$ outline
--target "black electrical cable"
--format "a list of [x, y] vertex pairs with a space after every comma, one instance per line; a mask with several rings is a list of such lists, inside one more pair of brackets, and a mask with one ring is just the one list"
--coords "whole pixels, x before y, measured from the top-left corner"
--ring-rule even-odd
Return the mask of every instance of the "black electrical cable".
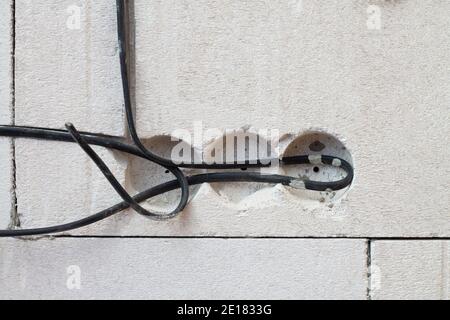
[[[102, 172], [106, 178], [110, 183], [115, 190], [128, 205], [138, 213], [151, 218], [155, 220], [166, 220], [174, 217], [181, 211], [178, 206], [172, 213], [166, 214], [160, 214], [152, 213], [147, 210], [138, 204], [121, 185], [107, 166], [103, 161], [97, 154], [89, 145], [83, 138], [72, 124], [69, 123], [65, 125], [67, 129], [73, 138], [86, 153], [93, 161]], [[181, 177], [177, 175], [177, 181], [179, 181], [180, 185], [185, 183], [188, 189], [189, 185], [184, 175]], [[176, 174], [181, 173], [181, 170], [175, 171], [174, 169], [173, 173]]]
[[240, 167], [247, 167], [250, 165], [255, 167], [270, 166], [270, 159], [257, 159], [253, 161], [249, 161], [240, 164], [232, 163], [211, 166], [211, 165], [205, 163], [195, 164], [177, 164], [172, 161], [172, 159], [168, 159], [155, 154], [145, 147], [139, 137], [135, 124], [129, 84], [127, 44], [128, 43], [126, 26], [127, 0], [116, 0], [117, 8], [117, 24], [120, 59], [121, 75], [124, 100], [124, 105], [129, 133], [134, 143], [143, 153], [147, 159], [163, 166], [176, 167], [189, 167], [223, 169], [228, 169]]
[[[175, 209], [166, 216], [170, 217], [174, 217], [184, 209], [188, 202], [189, 198], [189, 186], [186, 178], [181, 169], [170, 160], [153, 153], [144, 146], [139, 137], [136, 130], [132, 108], [128, 73], [126, 25], [125, 17], [126, 11], [125, 1], [120, 0], [116, 0], [117, 12], [117, 27], [121, 74], [123, 92], [124, 104], [128, 127], [129, 132], [133, 142], [149, 161], [151, 161], [164, 167], [172, 173], [179, 182], [181, 191], [180, 201]], [[133, 203], [133, 208], [139, 213], [152, 218], [161, 217], [158, 213], [150, 212], [138, 205], [136, 207]]]
[[[97, 133], [80, 132], [71, 124], [66, 124], [66, 130], [36, 127], [0, 125], [0, 136], [18, 138], [28, 138], [55, 141], [77, 143], [90, 157], [124, 201], [85, 218], [65, 224], [48, 227], [22, 230], [0, 230], [0, 237], [11, 237], [41, 235], [63, 232], [83, 227], [107, 218], [130, 207], [140, 214], [156, 220], [164, 220], [172, 218], [179, 214], [187, 204], [189, 197], [189, 186], [205, 183], [220, 182], [255, 182], [277, 184], [281, 184], [299, 189], [321, 191], [340, 190], [349, 186], [353, 179], [353, 166], [343, 159], [337, 157], [324, 155], [307, 155], [283, 157], [279, 163], [283, 165], [306, 164], [321, 164], [339, 167], [346, 172], [346, 176], [341, 180], [328, 182], [305, 180], [283, 175], [263, 174], [252, 172], [220, 172], [200, 174], [186, 177], [180, 168], [223, 169], [231, 169], [253, 167], [264, 167], [269, 166], [273, 159], [257, 159], [253, 161], [248, 160], [241, 163], [209, 164], [203, 163], [187, 163], [175, 164], [171, 159], [167, 159], [153, 153], [145, 147], [138, 136], [134, 121], [128, 77], [126, 23], [125, 14], [127, 13], [126, 0], [117, 0], [117, 23], [121, 72], [124, 100], [124, 106], [127, 119], [128, 128], [133, 144], [128, 143], [125, 138]], [[132, 196], [123, 188], [103, 161], [89, 145], [100, 146], [143, 158], [164, 167], [172, 173], [176, 179], [156, 186]], [[172, 212], [163, 214], [150, 212], [138, 204], [148, 199], [176, 189], [181, 189], [181, 196], [179, 204]]]

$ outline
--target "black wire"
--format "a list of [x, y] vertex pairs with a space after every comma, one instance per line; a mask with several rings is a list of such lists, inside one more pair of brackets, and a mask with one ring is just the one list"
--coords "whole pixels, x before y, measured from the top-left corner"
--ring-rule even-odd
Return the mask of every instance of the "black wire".
[[[15, 237], [28, 236], [45, 235], [73, 230], [101, 221], [130, 207], [128, 203], [124, 201], [85, 218], [65, 224], [58, 225], [49, 227], [20, 230], [0, 230], [0, 237]], [[250, 172], [246, 173], [236, 172], [220, 172], [218, 173], [208, 173], [191, 176], [187, 178], [189, 185], [196, 185], [204, 183], [221, 182], [242, 182], [244, 181], [266, 183], [280, 183], [284, 185], [288, 185], [292, 178], [279, 175], [261, 175], [257, 173]], [[138, 203], [142, 202], [148, 199], [179, 188], [178, 180], [172, 180], [141, 192], [133, 196], [133, 200]]]
[[140, 139], [136, 129], [130, 92], [128, 71], [127, 36], [126, 24], [127, 4], [127, 0], [116, 0], [117, 8], [117, 22], [118, 38], [120, 57], [121, 75], [124, 100], [124, 105], [129, 133], [136, 146], [143, 152], [147, 159], [163, 166], [181, 167], [219, 169], [228, 169], [240, 167], [240, 168], [250, 166], [257, 167], [270, 166], [270, 161], [274, 159], [255, 159], [254, 161], [248, 160], [244, 163], [238, 164], [214, 164], [212, 165], [204, 163], [196, 164], [176, 164], [170, 159], [162, 157], [152, 152], [146, 148]]
[[[188, 202], [189, 198], [189, 185], [185, 176], [179, 167], [170, 160], [153, 153], [144, 146], [139, 137], [136, 130], [132, 108], [128, 74], [127, 57], [127, 49], [126, 26], [125, 15], [126, 11], [125, 2], [121, 0], [116, 0], [117, 10], [117, 26], [120, 62], [122, 85], [123, 91], [124, 105], [129, 132], [133, 142], [149, 161], [151, 161], [164, 167], [172, 173], [179, 182], [181, 191], [180, 201], [175, 209], [166, 216], [169, 217], [173, 217], [180, 213], [184, 209]], [[135, 209], [138, 213], [151, 217], [161, 217], [158, 213], [149, 212], [138, 205]]]
[[[346, 176], [342, 180], [327, 182], [304, 180], [293, 177], [281, 175], [268, 175], [252, 172], [219, 172], [202, 174], [186, 177], [180, 168], [223, 169], [231, 169], [251, 167], [263, 167], [270, 166], [274, 159], [264, 159], [248, 160], [242, 163], [209, 164], [203, 163], [186, 163], [176, 164], [170, 159], [165, 158], [153, 153], [145, 147], [138, 136], [134, 121], [128, 77], [126, 25], [125, 21], [126, 7], [126, 0], [117, 0], [117, 22], [121, 72], [125, 109], [129, 133], [134, 144], [130, 144], [122, 137], [86, 132], [78, 132], [72, 124], [66, 124], [67, 130], [24, 126], [18, 126], [0, 125], [0, 136], [19, 138], [28, 138], [55, 141], [78, 143], [97, 166], [124, 201], [90, 216], [73, 222], [49, 227], [20, 230], [0, 230], [0, 237], [11, 237], [41, 235], [63, 232], [83, 227], [107, 218], [130, 207], [140, 214], [156, 220], [164, 220], [175, 217], [185, 208], [189, 198], [189, 186], [203, 183], [222, 182], [254, 182], [280, 184], [296, 188], [319, 191], [340, 190], [349, 186], [353, 179], [353, 166], [342, 158], [324, 155], [311, 158], [307, 155], [284, 157], [280, 161], [282, 165], [286, 165], [320, 163], [332, 166], [338, 166], [346, 172]], [[96, 145], [146, 159], [163, 167], [173, 173], [176, 179], [156, 186], [132, 196], [123, 188], [103, 161], [89, 145]], [[171, 212], [164, 214], [150, 212], [138, 204], [144, 200], [180, 188], [181, 196], [178, 206]]]
[[[128, 205], [133, 209], [140, 214], [151, 218], [155, 220], [166, 220], [172, 218], [177, 215], [181, 212], [180, 208], [176, 208], [175, 210], [168, 214], [158, 214], [150, 212], [141, 206], [136, 202], [128, 192], [124, 189], [104, 162], [82, 137], [71, 123], [67, 123], [66, 126], [67, 129], [73, 138], [86, 153], [93, 161], [102, 172], [111, 185], [115, 190]], [[183, 181], [184, 179], [177, 177], [177, 181]], [[185, 184], [189, 187], [187, 180], [186, 180]]]
[[[66, 142], [75, 142], [67, 130], [25, 126], [20, 126], [0, 125], [0, 136], [9, 137], [30, 138], [35, 139]], [[137, 146], [127, 143], [123, 137], [107, 135], [98, 133], [94, 133], [79, 131], [80, 135], [85, 139], [88, 144], [100, 146], [111, 149], [127, 153], [146, 159], [149, 159], [147, 157]], [[263, 164], [253, 161], [248, 160], [238, 163], [213, 164], [197, 163], [182, 163], [178, 164], [178, 168], [209, 169], [228, 169], [260, 167], [269, 166], [272, 161], [276, 161], [278, 159], [266, 159]]]
[[[49, 227], [28, 229], [24, 230], [0, 230], [0, 237], [14, 237], [40, 235], [58, 233], [76, 229], [98, 222], [122, 211], [130, 207], [129, 202], [124, 201], [85, 218], [69, 223]], [[265, 175], [253, 172], [219, 172], [202, 174], [187, 177], [188, 185], [195, 185], [204, 183], [223, 182], [253, 182], [289, 185], [294, 181], [300, 180], [293, 177], [278, 175]], [[53, 141], [72, 142], [76, 142], [68, 131], [56, 129], [0, 125], [0, 136], [18, 137], [39, 139]], [[350, 163], [341, 158], [322, 155], [321, 158], [323, 164], [332, 165], [333, 161], [339, 160], [341, 163], [341, 167], [346, 173], [346, 177], [340, 180], [329, 182], [309, 181], [307, 180], [303, 181], [305, 189], [310, 190], [322, 191], [331, 190], [339, 190], [348, 187], [353, 179], [353, 169]], [[94, 133], [80, 132], [79, 135], [86, 143], [113, 149], [136, 156], [145, 158], [142, 152], [135, 147], [126, 143], [123, 138]], [[148, 189], [131, 198], [137, 203], [142, 202], [152, 197], [174, 190], [180, 187], [179, 180], [173, 180]], [[293, 156], [291, 157], [283, 157], [280, 162], [285, 165], [306, 164], [311, 164], [308, 156]]]

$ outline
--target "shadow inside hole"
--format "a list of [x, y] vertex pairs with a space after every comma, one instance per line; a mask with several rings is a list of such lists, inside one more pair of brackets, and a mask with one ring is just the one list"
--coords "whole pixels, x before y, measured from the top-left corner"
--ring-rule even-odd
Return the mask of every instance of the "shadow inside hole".
[[[135, 193], [154, 187], [162, 183], [175, 180], [175, 176], [167, 169], [153, 162], [137, 157], [131, 157], [127, 171], [127, 185]], [[143, 139], [144, 146], [157, 155], [167, 158], [171, 158], [174, 146], [179, 146], [180, 142], [184, 144], [183, 149], [188, 150], [194, 155], [195, 150], [185, 142], [176, 140], [172, 141], [172, 137], [168, 136], [156, 136], [148, 139]], [[173, 210], [178, 206], [181, 196], [181, 192], [179, 188], [178, 189], [156, 196], [147, 200], [140, 204], [148, 210], [161, 213], [167, 213]], [[197, 174], [203, 172], [203, 170], [183, 168], [182, 170], [186, 176]], [[190, 201], [196, 195], [201, 185], [190, 186]]]
[[[206, 147], [203, 156], [206, 162], [225, 163], [244, 163], [251, 160], [273, 158], [278, 158], [278, 154], [274, 154], [275, 150], [270, 143], [264, 138], [255, 133], [243, 130], [236, 130], [215, 140]], [[230, 182], [228, 183], [212, 183], [211, 186], [218, 194], [225, 197], [231, 202], [236, 203], [240, 202], [249, 196], [263, 189], [270, 188], [274, 186], [266, 183], [248, 182]], [[217, 172], [261, 172], [260, 168], [245, 167], [241, 168], [220, 170], [213, 170]]]

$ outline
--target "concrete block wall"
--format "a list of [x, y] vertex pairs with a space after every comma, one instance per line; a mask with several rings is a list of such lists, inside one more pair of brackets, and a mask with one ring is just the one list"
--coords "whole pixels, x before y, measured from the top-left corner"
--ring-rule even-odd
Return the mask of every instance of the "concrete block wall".
[[[115, 3], [111, 1], [82, 2], [64, 1], [15, 1], [15, 22], [16, 38], [15, 59], [16, 63], [15, 114], [17, 125], [41, 126], [63, 129], [66, 122], [71, 122], [81, 130], [100, 132], [116, 135], [124, 135], [120, 72], [117, 66], [118, 54], [116, 36]], [[115, 196], [107, 182], [92, 162], [85, 158], [82, 150], [76, 145], [18, 139], [16, 143], [16, 176], [19, 220], [23, 227], [35, 225], [60, 223], [116, 203], [120, 198]], [[123, 180], [124, 172], [121, 160], [108, 151], [100, 151], [119, 178]]]
[[372, 298], [377, 299], [449, 299], [449, 295], [450, 283], [449, 278], [450, 272], [449, 241], [429, 240], [405, 241], [391, 240], [389, 241], [376, 241], [372, 243], [371, 278], [370, 285]]
[[[35, 242], [7, 240], [1, 242], [1, 276], [7, 279], [2, 287], [0, 298], [37, 298], [41, 297], [58, 298], [100, 298], [203, 299], [247, 299], [251, 298], [264, 299], [365, 299], [367, 284], [365, 260], [366, 248], [364, 240], [247, 239], [66, 239], [46, 240]], [[41, 256], [53, 256], [52, 261], [42, 261]], [[80, 288], [72, 287], [79, 284]]]
[[[172, 136], [181, 128], [192, 132], [200, 122], [204, 129], [215, 129], [215, 135], [201, 137], [196, 152], [212, 149], [227, 129], [277, 129], [281, 135], [280, 154], [304, 151], [317, 139], [325, 143], [326, 152], [337, 152], [355, 165], [356, 177], [351, 189], [339, 194], [296, 192], [279, 185], [270, 186], [205, 184], [193, 189], [191, 202], [181, 216], [168, 222], [154, 222], [128, 211], [89, 227], [49, 239], [0, 239], [0, 288], [0, 298], [247, 298], [326, 298], [365, 299], [402, 298], [448, 298], [448, 239], [450, 235], [450, 164], [450, 125], [450, 18], [448, 1], [337, 0], [333, 1], [154, 1], [134, 0], [134, 86], [138, 130], [148, 147], [169, 156]], [[119, 69], [115, 1], [10, 0], [0, 4], [0, 123], [61, 128], [70, 121], [83, 130], [126, 136]], [[45, 226], [76, 220], [120, 201], [98, 170], [76, 145], [20, 139], [1, 138], [0, 228], [11, 226], [26, 228]], [[96, 148], [128, 190], [135, 192], [170, 179], [164, 169], [118, 153]], [[142, 277], [139, 271], [149, 267], [157, 271], [174, 270], [170, 277]], [[176, 193], [145, 204], [154, 207], [166, 207], [176, 201]], [[279, 173], [297, 174], [301, 167], [276, 169]], [[337, 173], [323, 171], [313, 178], [324, 179]]]

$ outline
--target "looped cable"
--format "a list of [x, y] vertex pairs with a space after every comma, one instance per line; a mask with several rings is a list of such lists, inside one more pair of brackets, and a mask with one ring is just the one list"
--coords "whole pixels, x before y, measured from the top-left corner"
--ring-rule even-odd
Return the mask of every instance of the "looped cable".
[[[182, 171], [170, 160], [155, 154], [146, 148], [140, 139], [137, 133], [132, 107], [129, 83], [127, 57], [127, 44], [125, 16], [126, 11], [125, 2], [122, 0], [116, 0], [117, 10], [117, 25], [118, 41], [120, 56], [120, 63], [124, 105], [129, 132], [133, 142], [145, 156], [149, 160], [164, 167], [168, 170], [173, 173], [180, 185], [181, 193], [179, 204], [173, 211], [166, 215], [164, 215], [164, 219], [172, 218], [180, 213], [184, 209], [188, 202], [189, 198], [189, 186], [186, 178]], [[137, 212], [145, 216], [153, 218], [162, 219], [163, 215], [151, 212], [137, 205]]]
[[[111, 185], [123, 200], [133, 209], [140, 214], [159, 221], [173, 218], [182, 211], [181, 204], [173, 211], [168, 214], [156, 214], [147, 210], [140, 205], [132, 197], [121, 185], [114, 175], [105, 163], [83, 138], [76, 129], [73, 124], [67, 123], [65, 126], [73, 138], [78, 144], [93, 161], [97, 166]], [[184, 180], [184, 184], [188, 187], [188, 183], [185, 177], [178, 168], [173, 168], [172, 172], [176, 175], [181, 173], [181, 175], [177, 176], [177, 179]]]

